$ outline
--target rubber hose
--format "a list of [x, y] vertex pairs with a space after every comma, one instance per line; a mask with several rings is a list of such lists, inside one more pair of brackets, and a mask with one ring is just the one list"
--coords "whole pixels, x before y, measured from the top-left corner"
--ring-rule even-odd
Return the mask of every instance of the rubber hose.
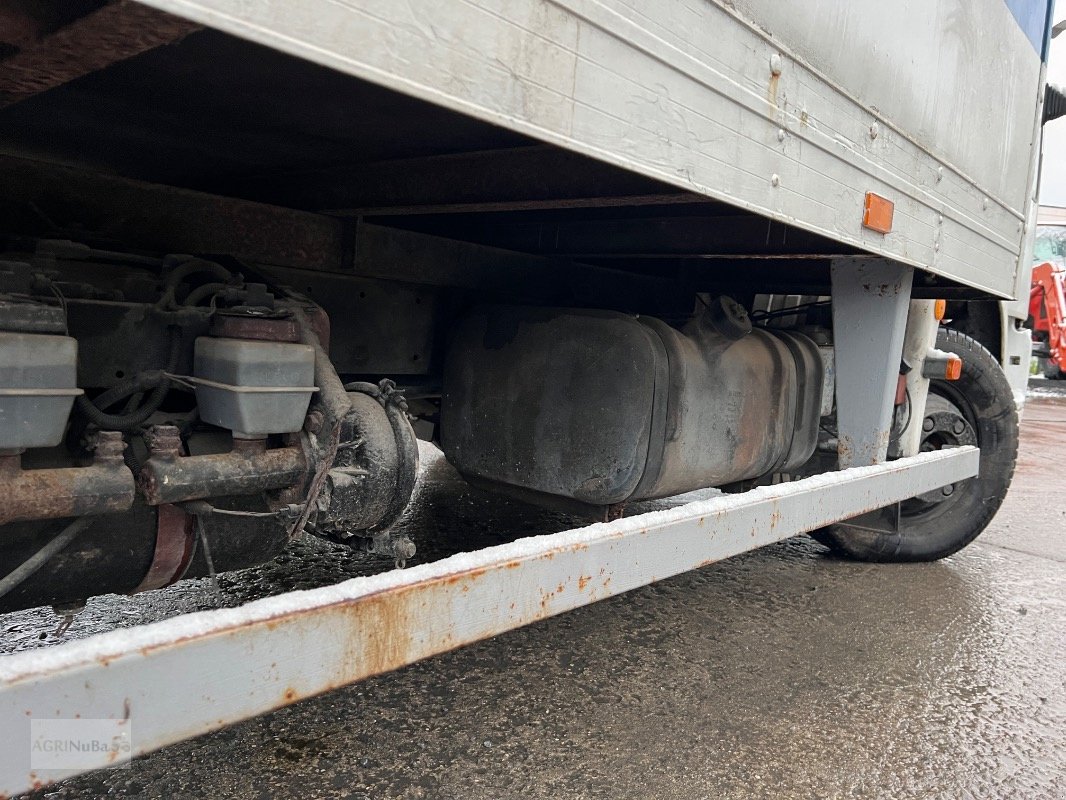
[[199, 273], [207, 273], [227, 284], [233, 280], [233, 274], [218, 263], [199, 258], [193, 258], [177, 266], [165, 279], [164, 286], [175, 288], [188, 276]]
[[110, 388], [93, 399], [92, 404], [99, 410], [104, 411], [124, 399], [137, 394], [147, 392], [156, 388], [166, 379], [164, 371], [160, 370], [153, 370], [139, 373]]
[[[88, 400], [83, 394], [76, 399], [78, 410], [93, 423], [104, 430], [128, 431], [142, 424], [161, 406], [170, 388], [170, 380], [165, 373], [175, 370], [180, 353], [181, 335], [172, 329], [169, 355], [166, 370], [141, 373], [100, 395], [95, 402]], [[110, 414], [103, 410], [130, 395], [148, 389], [152, 389], [143, 405], [133, 412], [120, 414]]]
[[94, 518], [87, 516], [76, 519], [72, 522], [44, 546], [18, 567], [0, 580], [0, 598], [14, 589], [42, 567], [45, 563], [66, 546], [83, 530], [91, 524]]
[[190, 307], [197, 306], [202, 300], [227, 288], [229, 288], [230, 284], [222, 283], [207, 283], [196, 288], [183, 300], [183, 305]]

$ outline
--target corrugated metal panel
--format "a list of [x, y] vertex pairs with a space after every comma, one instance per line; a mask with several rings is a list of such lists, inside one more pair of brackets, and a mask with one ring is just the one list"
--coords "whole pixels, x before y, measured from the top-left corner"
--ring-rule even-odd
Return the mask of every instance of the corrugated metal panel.
[[[875, 0], [818, 4], [757, 0], [737, 3], [743, 12], [705, 0], [630, 2], [623, 0], [429, 0], [415, 4], [378, 0], [246, 3], [242, 0], [145, 0], [154, 6], [605, 161], [1008, 297], [1013, 291], [1021, 239], [1041, 63], [1001, 0], [974, 0], [946, 13], [921, 0], [882, 5]], [[861, 227], [863, 200], [869, 190], [895, 202], [894, 230], [886, 236]]]

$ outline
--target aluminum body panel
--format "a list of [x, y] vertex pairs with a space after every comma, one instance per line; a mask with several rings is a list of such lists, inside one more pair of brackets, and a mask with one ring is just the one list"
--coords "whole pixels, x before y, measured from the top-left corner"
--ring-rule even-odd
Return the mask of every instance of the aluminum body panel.
[[[895, 462], [822, 475], [560, 533], [531, 538], [310, 591], [297, 591], [237, 608], [209, 611], [0, 659], [0, 717], [7, 731], [7, 746], [0, 750], [0, 795], [13, 794], [58, 778], [34, 774], [28, 769], [31, 719], [98, 718], [129, 720], [134, 754], [142, 753], [382, 672], [864, 512], [976, 474], [980, 452], [973, 447], [931, 452]], [[108, 754], [100, 752], [98, 766], [106, 766]]]
[[[882, 9], [872, 0], [810, 8], [806, 3], [750, 0], [739, 9], [707, 0], [643, 3], [626, 0], [436, 0], [413, 4], [368, 0], [247, 3], [242, 0], [144, 0], [155, 7], [575, 151], [1008, 297], [1013, 291], [1021, 246], [1041, 60], [1001, 0], [979, 0], [951, 7], [911, 0]], [[861, 227], [864, 196], [870, 190], [895, 202], [893, 230], [886, 236]]]

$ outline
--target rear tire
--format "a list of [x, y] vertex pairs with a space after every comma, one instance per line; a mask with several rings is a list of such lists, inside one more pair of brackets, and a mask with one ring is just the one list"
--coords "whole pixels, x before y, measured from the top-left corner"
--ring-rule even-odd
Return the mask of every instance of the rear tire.
[[[923, 431], [923, 452], [975, 441], [981, 450], [979, 476], [951, 486], [949, 496], [938, 490], [901, 503], [899, 531], [889, 533], [839, 524], [820, 530], [816, 538], [840, 553], [859, 560], [874, 562], [901, 562], [932, 561], [951, 555], [970, 543], [984, 530], [1000, 507], [1013, 477], [1018, 445], [1018, 416], [1010, 386], [997, 360], [973, 338], [954, 330], [943, 328], [938, 332], [936, 348], [958, 354], [965, 364], [959, 381], [932, 380]], [[888, 519], [894, 516], [894, 508], [881, 512]], [[932, 423], [934, 430], [924, 431]]]

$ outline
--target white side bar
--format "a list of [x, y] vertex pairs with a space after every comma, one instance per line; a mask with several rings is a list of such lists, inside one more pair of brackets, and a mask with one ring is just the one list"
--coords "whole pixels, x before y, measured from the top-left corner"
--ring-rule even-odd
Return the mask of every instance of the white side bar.
[[[0, 721], [5, 731], [5, 746], [0, 749], [0, 795], [15, 794], [54, 780], [56, 775], [36, 775], [29, 767], [30, 719], [99, 718], [129, 720], [134, 754], [140, 754], [371, 676], [756, 548], [976, 475], [980, 451], [971, 447], [928, 453], [890, 463], [832, 473], [556, 534], [533, 537], [407, 569], [257, 601], [240, 608], [210, 611], [0, 659]], [[106, 752], [97, 764], [106, 767]]]

